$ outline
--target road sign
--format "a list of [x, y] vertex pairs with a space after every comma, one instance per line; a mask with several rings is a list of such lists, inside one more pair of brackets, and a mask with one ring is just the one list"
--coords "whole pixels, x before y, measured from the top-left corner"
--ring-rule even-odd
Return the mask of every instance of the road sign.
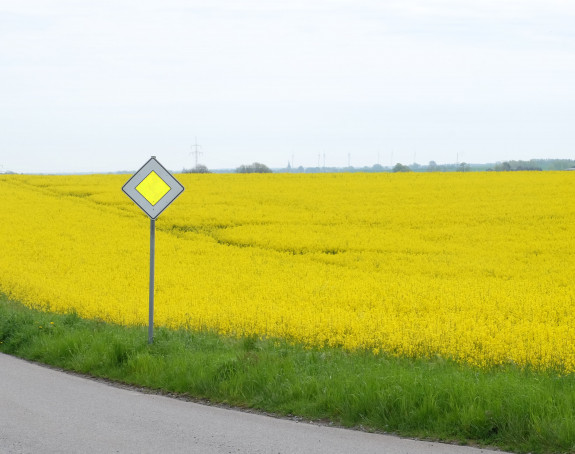
[[156, 159], [153, 155], [150, 160], [128, 180], [122, 189], [150, 218], [150, 262], [149, 285], [149, 318], [148, 341], [151, 345], [153, 339], [154, 290], [155, 250], [155, 221], [161, 212], [170, 205], [177, 196], [183, 192], [184, 188]]
[[129, 179], [122, 189], [151, 219], [156, 219], [159, 215], [166, 208], [183, 192], [184, 188], [153, 156], [148, 162]]

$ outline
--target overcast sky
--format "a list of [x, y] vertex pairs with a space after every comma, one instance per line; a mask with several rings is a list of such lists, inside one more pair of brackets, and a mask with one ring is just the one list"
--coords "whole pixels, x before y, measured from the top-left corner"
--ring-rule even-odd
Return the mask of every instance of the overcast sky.
[[199, 162], [211, 168], [232, 168], [257, 161], [272, 167], [299, 166], [361, 166], [421, 163], [484, 162], [538, 158], [575, 158], [575, 1], [566, 0], [35, 0], [0, 0], [0, 171], [33, 172], [101, 172], [137, 169], [152, 155], [172, 171], [195, 165], [192, 144], [199, 143]]

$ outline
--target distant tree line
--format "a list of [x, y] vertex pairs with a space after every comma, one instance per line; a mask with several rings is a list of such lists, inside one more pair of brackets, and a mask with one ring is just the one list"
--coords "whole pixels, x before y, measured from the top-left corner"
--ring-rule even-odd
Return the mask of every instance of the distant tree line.
[[254, 164], [246, 165], [242, 165], [235, 170], [236, 173], [272, 173], [271, 169], [265, 165], [257, 162], [252, 163]]
[[411, 168], [409, 166], [401, 164], [402, 163], [398, 163], [393, 167], [392, 172], [396, 173], [399, 172], [411, 172]]
[[185, 169], [184, 168], [183, 173], [200, 173], [204, 174], [207, 173], [211, 173], [206, 166], [202, 164], [199, 164], [194, 167], [194, 168], [189, 169]]
[[513, 161], [515, 160], [494, 163], [474, 164], [463, 162], [459, 163], [439, 164], [432, 160], [428, 165], [423, 165], [416, 163], [406, 165], [401, 163], [397, 163], [392, 166], [384, 166], [377, 164], [372, 166], [356, 167], [349, 166], [345, 167], [305, 167], [301, 166], [297, 168], [288, 167], [283, 169], [275, 169], [279, 172], [300, 173], [351, 172], [392, 172], [396, 173], [405, 172], [455, 172], [500, 171], [514, 171], [529, 170], [533, 171], [546, 170], [556, 170], [575, 169], [575, 160], [567, 159], [533, 159], [529, 161]]
[[554, 170], [563, 170], [575, 167], [575, 161], [570, 159], [533, 159], [528, 161], [514, 160], [497, 163], [494, 166], [487, 169], [489, 171], [531, 171]]
[[[242, 165], [234, 170], [237, 173], [272, 173], [272, 169], [261, 163], [255, 162], [248, 165]], [[189, 169], [183, 169], [182, 172], [185, 173], [193, 173], [202, 174], [211, 173], [207, 166], [199, 164], [194, 167]]]
[[[459, 172], [482, 171], [535, 171], [575, 169], [575, 160], [567, 159], [534, 159], [527, 161], [513, 160], [494, 163], [478, 164], [461, 163], [439, 164], [432, 160], [427, 166], [416, 163], [405, 165], [401, 163], [385, 167], [379, 164], [371, 166], [357, 167], [350, 166], [344, 167], [302, 167], [293, 167], [288, 164], [287, 168], [274, 169], [278, 172], [299, 173], [324, 173], [347, 172], [392, 172], [396, 173], [409, 172]], [[248, 165], [242, 165], [234, 169], [226, 169], [214, 170], [214, 172], [221, 173], [231, 172], [240, 173], [273, 173], [272, 169], [261, 163], [255, 162]], [[205, 165], [199, 164], [195, 168], [183, 169], [183, 173], [212, 173]]]

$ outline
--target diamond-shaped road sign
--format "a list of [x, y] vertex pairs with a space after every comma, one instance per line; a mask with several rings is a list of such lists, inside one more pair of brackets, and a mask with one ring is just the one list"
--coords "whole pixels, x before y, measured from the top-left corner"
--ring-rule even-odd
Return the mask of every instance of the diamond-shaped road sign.
[[122, 190], [152, 219], [156, 219], [162, 211], [170, 205], [176, 197], [180, 195], [184, 188], [153, 156], [143, 167], [134, 174], [122, 188]]

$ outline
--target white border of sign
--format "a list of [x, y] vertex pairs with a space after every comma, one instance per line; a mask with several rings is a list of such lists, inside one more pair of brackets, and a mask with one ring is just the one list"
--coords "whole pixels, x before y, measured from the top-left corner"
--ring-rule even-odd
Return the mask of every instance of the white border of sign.
[[[134, 174], [122, 188], [123, 192], [139, 206], [151, 219], [155, 219], [183, 192], [184, 188], [153, 156]], [[171, 188], [154, 206], [135, 188], [153, 171]]]

